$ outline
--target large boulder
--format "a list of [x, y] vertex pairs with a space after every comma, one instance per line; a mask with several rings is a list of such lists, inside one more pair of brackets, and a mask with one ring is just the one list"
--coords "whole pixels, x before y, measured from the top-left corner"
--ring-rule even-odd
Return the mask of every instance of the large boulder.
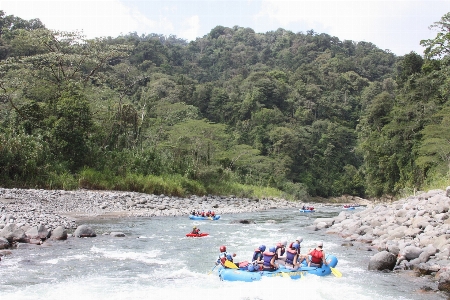
[[436, 275], [436, 279], [438, 279], [438, 289], [442, 291], [449, 292], [450, 292], [450, 271], [448, 267], [443, 267]]
[[29, 241], [24, 231], [18, 227], [13, 223], [8, 223], [0, 232], [0, 237], [7, 239], [9, 243], [21, 242], [25, 243]]
[[387, 251], [382, 251], [372, 256], [369, 262], [368, 269], [369, 270], [377, 270], [381, 271], [386, 270], [393, 270], [396, 264], [397, 259], [395, 255]]
[[9, 244], [8, 240], [2, 237], [0, 237], [0, 251], [1, 249], [5, 249], [9, 248], [10, 244]]
[[81, 225], [77, 227], [74, 233], [74, 236], [77, 237], [95, 237], [96, 235], [96, 234], [92, 228], [87, 225]]
[[414, 246], [407, 246], [401, 251], [401, 255], [406, 256], [404, 257], [408, 260], [412, 260], [418, 258], [423, 251], [421, 248]]
[[25, 232], [27, 236], [31, 239], [42, 240], [46, 239], [49, 235], [49, 232], [47, 228], [42, 224], [30, 228]]
[[51, 233], [50, 239], [55, 240], [66, 240], [68, 236], [67, 231], [63, 226], [59, 226], [55, 228]]

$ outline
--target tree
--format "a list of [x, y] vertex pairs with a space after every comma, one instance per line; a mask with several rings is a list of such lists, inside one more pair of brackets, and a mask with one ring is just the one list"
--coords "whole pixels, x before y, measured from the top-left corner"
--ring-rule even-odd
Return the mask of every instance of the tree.
[[428, 59], [432, 59], [437, 57], [440, 58], [449, 54], [450, 52], [450, 12], [442, 16], [440, 21], [436, 22], [432, 25], [430, 25], [429, 29], [436, 29], [438, 32], [434, 39], [423, 40], [419, 43], [423, 46], [426, 47], [424, 51], [425, 57]]

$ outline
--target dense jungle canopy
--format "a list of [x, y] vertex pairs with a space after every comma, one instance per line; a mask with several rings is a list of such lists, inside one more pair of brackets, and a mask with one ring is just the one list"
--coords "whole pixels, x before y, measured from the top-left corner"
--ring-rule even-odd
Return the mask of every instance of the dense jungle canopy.
[[268, 193], [279, 191], [286, 197], [354, 195], [366, 197], [399, 194], [405, 192], [449, 183], [450, 155], [450, 44], [450, 12], [431, 26], [437, 32], [436, 39], [419, 41], [426, 49], [423, 54], [411, 53], [400, 57], [371, 43], [346, 40], [313, 31], [294, 33], [283, 29], [259, 34], [250, 28], [216, 26], [204, 37], [188, 42], [174, 36], [129, 34], [116, 37], [88, 39], [78, 32], [49, 31], [39, 19], [25, 20], [0, 11], [0, 185], [5, 187], [118, 189], [179, 195], [214, 193], [253, 196], [260, 187]]

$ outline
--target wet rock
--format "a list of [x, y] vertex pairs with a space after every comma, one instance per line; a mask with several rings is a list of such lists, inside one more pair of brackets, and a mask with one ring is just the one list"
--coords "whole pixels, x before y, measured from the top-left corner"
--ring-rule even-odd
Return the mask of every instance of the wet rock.
[[8, 223], [0, 232], [0, 237], [7, 239], [9, 243], [22, 242], [27, 242], [27, 237], [24, 231], [16, 226], [14, 223]]
[[2, 237], [0, 237], [0, 250], [2, 249], [6, 249], [10, 247], [10, 245], [7, 239]]
[[447, 268], [443, 269], [441, 269], [436, 276], [436, 277], [438, 280], [438, 289], [441, 291], [450, 292], [450, 270]]
[[68, 236], [67, 231], [63, 226], [59, 226], [55, 228], [51, 233], [50, 239], [55, 240], [66, 240]]
[[121, 232], [112, 232], [111, 231], [110, 236], [117, 237], [125, 237], [125, 234]]
[[237, 220], [230, 222], [233, 224], [239, 223], [240, 224], [255, 224], [255, 222], [251, 220], [243, 219], [239, 220]]
[[74, 236], [77, 237], [95, 237], [96, 235], [96, 234], [92, 228], [87, 225], [82, 225], [78, 226], [74, 233]]
[[382, 251], [372, 256], [369, 262], [368, 269], [371, 270], [377, 270], [381, 271], [386, 270], [393, 270], [396, 264], [397, 259], [396, 256], [391, 253], [387, 251]]

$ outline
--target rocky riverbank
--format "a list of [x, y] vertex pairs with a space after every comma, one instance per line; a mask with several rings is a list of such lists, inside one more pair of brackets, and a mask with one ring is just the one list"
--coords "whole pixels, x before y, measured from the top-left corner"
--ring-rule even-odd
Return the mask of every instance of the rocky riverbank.
[[438, 281], [438, 289], [450, 293], [450, 186], [445, 190], [435, 190], [424, 192], [387, 204], [378, 205], [354, 212], [343, 211], [336, 218], [322, 218], [316, 219], [309, 229], [314, 230], [324, 230], [330, 234], [336, 234], [345, 239], [343, 246], [356, 246], [363, 250], [373, 250], [377, 251], [368, 264], [368, 270], [395, 270], [399, 271], [406, 270], [414, 270], [418, 276], [427, 276], [432, 280]]
[[31, 244], [38, 245], [42, 244], [47, 240], [58, 240], [65, 239], [76, 229], [73, 235], [78, 236], [95, 236], [94, 232], [80, 224], [85, 218], [140, 217], [169, 216], [178, 216], [189, 215], [192, 209], [201, 210], [213, 210], [218, 214], [229, 214], [260, 211], [278, 208], [298, 208], [302, 203], [277, 199], [256, 199], [240, 198], [233, 196], [192, 196], [188, 198], [171, 197], [164, 195], [153, 195], [130, 192], [79, 190], [73, 191], [53, 190], [17, 189], [8, 189], [0, 188], [0, 250]]

